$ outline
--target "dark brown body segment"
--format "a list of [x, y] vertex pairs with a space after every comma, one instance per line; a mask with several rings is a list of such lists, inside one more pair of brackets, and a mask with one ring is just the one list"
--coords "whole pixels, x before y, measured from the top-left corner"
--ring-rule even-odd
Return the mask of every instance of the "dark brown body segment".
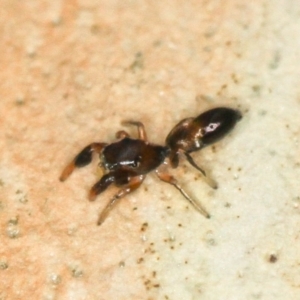
[[[195, 118], [191, 118], [185, 119], [178, 123], [170, 132], [166, 139], [166, 145], [171, 149], [170, 157], [171, 163], [173, 167], [177, 167], [179, 159], [178, 155], [180, 151], [186, 154], [199, 150], [206, 146], [216, 142], [222, 138], [232, 130], [237, 122], [237, 121], [241, 119], [241, 113], [237, 110], [225, 107], [214, 108], [201, 114]], [[191, 159], [190, 155], [188, 159]]]
[[161, 165], [165, 158], [168, 150], [167, 148], [158, 145], [150, 144], [142, 140], [125, 137], [121, 140], [113, 143], [107, 146], [102, 152], [103, 164], [106, 169], [111, 170], [115, 170], [121, 168], [128, 168], [133, 169], [138, 174], [145, 174], [155, 169], [160, 165]]

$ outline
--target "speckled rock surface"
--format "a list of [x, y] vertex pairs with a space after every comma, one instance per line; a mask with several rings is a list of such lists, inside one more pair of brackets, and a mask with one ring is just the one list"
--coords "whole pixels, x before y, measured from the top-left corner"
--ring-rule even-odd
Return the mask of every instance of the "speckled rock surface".
[[[300, 221], [299, 200], [300, 156], [299, 137], [300, 133], [299, 110], [300, 8], [297, 0], [261, 1], [224, 0], [158, 1], [104, 0], [36, 1], [2, 0], [0, 11], [1, 50], [0, 97], [0, 299], [87, 300], [189, 300], [300, 299], [300, 252], [299, 235]], [[87, 167], [77, 171], [63, 184], [58, 179], [63, 167], [86, 145], [94, 141], [113, 141], [123, 119], [132, 119], [144, 121], [150, 141], [162, 144], [170, 129], [182, 118], [198, 115], [207, 108], [226, 105], [242, 110], [244, 117], [232, 133], [214, 146], [192, 155], [219, 184], [219, 190], [212, 190], [192, 167], [183, 162], [173, 173], [184, 187], [208, 209], [212, 216], [210, 220], [205, 219], [191, 207], [173, 187], [159, 181], [154, 174], [148, 176], [140, 189], [123, 199], [101, 227], [96, 226], [97, 215], [117, 189], [111, 188], [92, 203], [87, 200], [87, 193], [98, 177], [97, 160]]]

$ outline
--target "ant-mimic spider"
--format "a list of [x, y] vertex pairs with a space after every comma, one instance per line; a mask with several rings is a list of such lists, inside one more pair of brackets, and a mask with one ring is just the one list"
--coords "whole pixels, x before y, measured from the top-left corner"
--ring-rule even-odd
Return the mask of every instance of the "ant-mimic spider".
[[98, 225], [102, 224], [108, 214], [121, 198], [137, 189], [142, 183], [148, 173], [154, 170], [159, 179], [172, 185], [178, 189], [181, 193], [197, 210], [207, 218], [211, 217], [200, 203], [191, 198], [178, 183], [174, 177], [161, 168], [167, 158], [172, 168], [176, 168], [179, 163], [179, 157], [183, 155], [191, 165], [201, 172], [206, 178], [209, 184], [216, 189], [216, 183], [206, 176], [206, 172], [195, 163], [190, 153], [197, 151], [208, 145], [214, 143], [225, 136], [235, 125], [237, 121], [241, 119], [241, 113], [237, 110], [225, 107], [219, 107], [207, 111], [194, 118], [188, 118], [181, 121], [171, 130], [166, 139], [166, 145], [162, 146], [148, 142], [147, 136], [143, 123], [136, 121], [126, 121], [122, 123], [125, 125], [132, 125], [137, 126], [138, 132], [138, 138], [133, 138], [124, 130], [116, 132], [117, 141], [112, 143], [95, 142], [85, 147], [66, 167], [60, 176], [60, 180], [64, 181], [68, 178], [75, 168], [87, 166], [92, 160], [93, 153], [99, 154], [101, 165], [104, 169], [105, 173], [98, 182], [96, 182], [89, 192], [89, 200], [94, 201], [96, 196], [106, 190], [108, 186], [113, 183], [121, 188], [111, 199], [99, 216]]

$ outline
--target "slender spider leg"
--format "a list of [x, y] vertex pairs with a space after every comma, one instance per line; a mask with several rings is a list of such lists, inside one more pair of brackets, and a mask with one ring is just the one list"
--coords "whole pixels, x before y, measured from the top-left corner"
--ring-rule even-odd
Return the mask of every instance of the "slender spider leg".
[[138, 127], [138, 138], [144, 141], [148, 141], [146, 131], [144, 126], [142, 122], [137, 121], [133, 121], [129, 120], [127, 121], [123, 121], [122, 124], [125, 125], [134, 125]]
[[190, 155], [191, 154], [189, 154], [185, 152], [186, 153], [184, 153], [189, 163], [199, 171], [203, 174], [202, 175], [206, 177], [207, 176], [205, 170], [198, 166]]
[[205, 210], [201, 204], [197, 202], [188, 195], [184, 190], [178, 183], [176, 179], [171, 175], [167, 173], [160, 172], [157, 168], [156, 173], [159, 179], [163, 181], [172, 185], [179, 190], [182, 195], [193, 205], [195, 209], [201, 213], [204, 217], [209, 218], [211, 218], [210, 217], [209, 213]]
[[138, 175], [140, 176], [132, 177], [127, 185], [123, 188], [119, 190], [117, 194], [113, 196], [102, 212], [100, 213], [97, 224], [100, 225], [102, 224], [108, 215], [111, 210], [118, 204], [120, 199], [126, 195], [132, 192], [138, 188], [142, 183], [145, 177], [145, 175]]
[[105, 143], [92, 143], [84, 148], [64, 169], [60, 177], [60, 181], [64, 181], [69, 177], [76, 167], [83, 167], [90, 163], [92, 161], [92, 157], [93, 153], [98, 153], [98, 155], [107, 144]]
[[126, 132], [127, 131], [121, 130], [116, 132], [116, 138], [118, 139], [120, 139], [131, 136]]
[[208, 177], [205, 171], [205, 170], [198, 166], [190, 155], [189, 153], [185, 152], [184, 153], [186, 157], [188, 162], [195, 168], [205, 177], [206, 181], [210, 186], [211, 188], [216, 189], [218, 188], [218, 185], [212, 178]]

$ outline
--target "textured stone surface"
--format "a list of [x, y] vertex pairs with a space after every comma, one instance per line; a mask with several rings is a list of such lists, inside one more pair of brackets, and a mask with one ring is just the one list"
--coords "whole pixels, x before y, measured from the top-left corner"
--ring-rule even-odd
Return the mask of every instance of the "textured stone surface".
[[[0, 300], [33, 299], [173, 300], [300, 299], [299, 199], [300, 157], [299, 136], [300, 132], [299, 111], [300, 8], [297, 0], [273, 1], [211, 0], [171, 1], [93, 0], [71, 1], [45, 0], [33, 1], [2, 0], [0, 11], [1, 72], [0, 79]], [[87, 191], [97, 179], [97, 162], [74, 173], [64, 184], [58, 181], [61, 170], [83, 147], [93, 141], [113, 141], [122, 120], [133, 119], [144, 121], [150, 141], [162, 144], [171, 127], [183, 118], [196, 115], [208, 108], [221, 105], [237, 106], [245, 116], [230, 135], [214, 146], [192, 156], [219, 184], [219, 190], [211, 190], [196, 171], [184, 162], [174, 173], [185, 188], [207, 208], [213, 219], [207, 220], [193, 210], [176, 190], [158, 180], [155, 175], [149, 175], [139, 190], [125, 198], [101, 227], [96, 227], [98, 213], [116, 190], [112, 187], [93, 203], [87, 202]]]

